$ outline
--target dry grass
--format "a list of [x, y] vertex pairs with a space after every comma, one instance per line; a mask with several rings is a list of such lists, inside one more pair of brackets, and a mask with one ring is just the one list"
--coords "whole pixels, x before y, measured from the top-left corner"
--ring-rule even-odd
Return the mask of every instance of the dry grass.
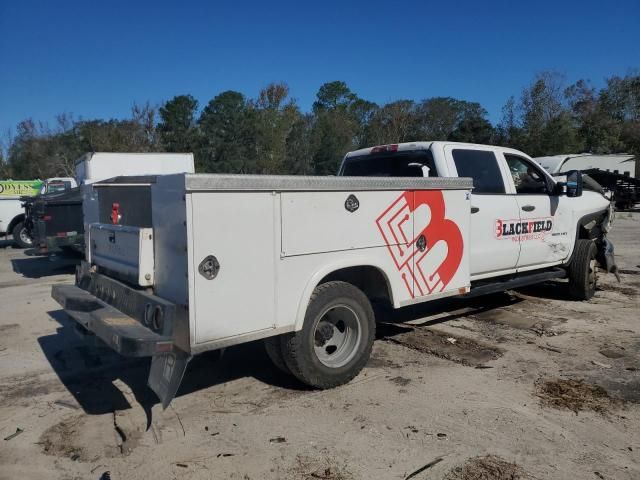
[[540, 401], [543, 406], [570, 410], [577, 414], [580, 411], [589, 410], [604, 414], [613, 406], [619, 402], [610, 397], [605, 389], [597, 385], [587, 383], [582, 380], [560, 379], [555, 379], [549, 380], [539, 379], [536, 383], [536, 393]]
[[462, 465], [454, 468], [445, 476], [445, 480], [517, 480], [527, 478], [521, 467], [514, 463], [509, 462], [497, 456], [492, 455], [488, 455], [483, 457], [475, 457], [468, 460]]
[[353, 478], [352, 474], [348, 471], [344, 465], [340, 465], [326, 457], [322, 459], [316, 459], [300, 455], [296, 456], [296, 464], [290, 472], [292, 479], [301, 480], [350, 480]]

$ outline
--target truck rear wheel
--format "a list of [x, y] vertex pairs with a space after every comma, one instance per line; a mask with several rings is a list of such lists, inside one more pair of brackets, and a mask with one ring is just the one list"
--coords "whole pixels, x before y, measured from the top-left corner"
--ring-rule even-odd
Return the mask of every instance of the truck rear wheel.
[[313, 291], [305, 316], [303, 327], [300, 331], [281, 336], [282, 353], [286, 364], [291, 373], [301, 381], [313, 387], [324, 389], [331, 388], [347, 383], [360, 372], [368, 360], [372, 349], [375, 332], [375, 320], [371, 305], [365, 294], [355, 286], [341, 281], [332, 281], [320, 285]]
[[568, 268], [569, 284], [569, 292], [572, 299], [579, 300], [587, 300], [593, 297], [596, 289], [597, 281], [596, 262], [597, 248], [594, 241], [585, 239], [578, 239], [576, 243], [575, 250]]
[[282, 351], [281, 340], [280, 336], [272, 336], [264, 339], [264, 344], [266, 352], [273, 364], [282, 372], [288, 374], [292, 374], [286, 365]]
[[13, 240], [16, 245], [21, 248], [30, 248], [33, 244], [33, 240], [29, 234], [23, 222], [18, 222], [14, 227], [12, 231]]

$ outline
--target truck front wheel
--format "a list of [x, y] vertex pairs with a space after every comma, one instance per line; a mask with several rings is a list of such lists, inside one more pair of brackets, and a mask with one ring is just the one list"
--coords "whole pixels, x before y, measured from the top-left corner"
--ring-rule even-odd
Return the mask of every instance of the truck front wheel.
[[355, 286], [341, 281], [332, 281], [319, 285], [313, 292], [306, 312], [303, 327], [300, 331], [281, 336], [282, 354], [287, 367], [296, 378], [312, 387], [324, 389], [331, 388], [347, 383], [360, 372], [368, 360], [372, 349], [375, 332], [375, 320], [371, 305], [365, 294]]
[[571, 297], [576, 300], [587, 300], [593, 297], [595, 293], [597, 282], [596, 262], [597, 248], [594, 241], [585, 239], [578, 239], [575, 248], [571, 261], [568, 268], [569, 286], [569, 293]]
[[30, 248], [33, 244], [33, 240], [29, 234], [27, 229], [24, 224], [24, 222], [18, 222], [13, 228], [12, 233], [14, 242], [18, 247], [23, 248]]

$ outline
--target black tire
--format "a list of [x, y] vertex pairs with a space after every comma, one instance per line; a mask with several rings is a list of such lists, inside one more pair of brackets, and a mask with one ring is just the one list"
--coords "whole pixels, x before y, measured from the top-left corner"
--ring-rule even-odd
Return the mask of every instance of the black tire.
[[332, 281], [320, 285], [314, 290], [308, 305], [303, 326], [300, 331], [281, 336], [282, 351], [286, 365], [292, 374], [302, 382], [315, 388], [328, 389], [347, 383], [361, 371], [370, 357], [375, 334], [375, 319], [371, 304], [365, 294], [355, 286], [341, 281]]
[[596, 263], [597, 247], [594, 241], [585, 239], [578, 239], [568, 268], [569, 286], [569, 293], [572, 299], [579, 300], [588, 300], [593, 297], [597, 284]]
[[264, 339], [264, 344], [266, 352], [273, 364], [282, 372], [290, 375], [291, 373], [286, 364], [284, 358], [282, 351], [281, 345], [281, 341], [280, 336], [272, 336]]
[[13, 240], [16, 245], [21, 248], [28, 248], [33, 246], [33, 241], [29, 235], [25, 226], [23, 222], [19, 222], [13, 227], [12, 232]]

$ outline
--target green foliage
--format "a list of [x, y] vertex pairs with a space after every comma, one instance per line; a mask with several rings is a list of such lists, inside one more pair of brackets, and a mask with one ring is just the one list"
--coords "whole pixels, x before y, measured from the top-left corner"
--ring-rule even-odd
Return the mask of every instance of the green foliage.
[[179, 95], [166, 102], [159, 110], [161, 120], [157, 127], [161, 143], [165, 151], [170, 152], [192, 152], [197, 147], [199, 133], [196, 122], [196, 118], [198, 107], [198, 103], [196, 99], [190, 95]]
[[287, 100], [289, 93], [289, 87], [283, 83], [272, 83], [260, 92], [259, 97], [254, 106], [255, 112], [256, 173], [267, 174], [277, 174], [286, 172], [285, 164], [287, 157], [287, 141], [295, 125], [301, 116], [298, 108], [293, 100]]
[[198, 121], [202, 140], [197, 151], [197, 167], [199, 171], [235, 173], [250, 173], [256, 170], [255, 122], [255, 112], [241, 93], [234, 91], [226, 91], [213, 98], [204, 109]]
[[13, 137], [0, 150], [0, 176], [26, 179], [73, 174], [75, 160], [87, 151], [132, 152], [194, 152], [197, 172], [334, 175], [346, 151], [375, 145], [424, 140], [443, 140], [511, 146], [522, 150], [533, 156], [583, 152], [604, 153], [626, 152], [640, 154], [640, 75], [635, 73], [607, 78], [605, 87], [599, 90], [583, 79], [566, 87], [563, 75], [552, 72], [542, 72], [516, 97], [510, 97], [503, 108], [502, 119], [495, 127], [489, 122], [486, 111], [480, 104], [450, 97], [434, 97], [418, 101], [402, 99], [379, 105], [359, 97], [343, 81], [333, 81], [320, 85], [311, 113], [302, 113], [284, 83], [269, 83], [253, 100], [236, 91], [226, 91], [217, 95], [199, 112], [197, 100], [190, 95], [175, 96], [156, 109], [148, 104], [133, 106], [130, 118], [105, 120], [101, 119], [77, 120], [69, 115], [60, 115], [53, 128], [29, 119], [20, 122]]

